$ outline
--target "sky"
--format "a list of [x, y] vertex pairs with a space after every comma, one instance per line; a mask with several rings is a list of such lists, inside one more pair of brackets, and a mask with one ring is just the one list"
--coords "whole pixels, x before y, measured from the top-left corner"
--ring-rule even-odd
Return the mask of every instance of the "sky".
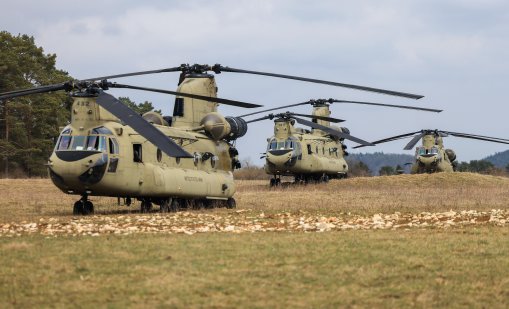
[[[352, 135], [370, 141], [423, 129], [438, 129], [504, 138], [509, 138], [507, 116], [509, 109], [505, 95], [509, 78], [509, 2], [502, 0], [421, 0], [354, 1], [330, 0], [315, 1], [292, 0], [222, 0], [212, 1], [192, 0], [178, 1], [90, 0], [85, 2], [54, 0], [3, 0], [0, 12], [0, 30], [34, 36], [37, 45], [42, 46], [45, 52], [57, 54], [57, 67], [67, 71], [75, 78], [80, 79], [113, 74], [178, 66], [183, 63], [219, 64], [236, 68], [293, 75], [387, 89], [424, 95], [423, 99], [415, 100], [323, 85], [236, 73], [222, 73], [216, 76], [220, 97], [260, 104], [268, 108], [320, 98], [330, 98], [445, 109], [441, 114], [348, 104], [332, 104], [332, 116], [348, 120], [341, 125], [348, 127]], [[266, 138], [273, 134], [273, 123], [269, 121], [252, 124], [247, 134], [237, 142], [241, 158], [262, 166], [258, 153], [265, 152]], [[445, 140], [446, 147], [455, 149], [459, 161], [474, 160], [509, 149], [507, 145], [450, 137]], [[167, 95], [116, 89], [109, 92], [117, 96], [127, 96], [139, 102], [148, 100], [168, 115], [172, 114], [174, 97]], [[165, 73], [156, 75], [119, 79], [115, 81], [142, 86], [176, 90], [178, 73]], [[349, 152], [414, 153], [403, 150], [406, 139]], [[245, 114], [251, 110], [221, 105], [220, 112], [230, 116]], [[311, 113], [311, 106], [302, 106], [291, 110], [300, 113]], [[357, 144], [346, 141], [349, 148]]]

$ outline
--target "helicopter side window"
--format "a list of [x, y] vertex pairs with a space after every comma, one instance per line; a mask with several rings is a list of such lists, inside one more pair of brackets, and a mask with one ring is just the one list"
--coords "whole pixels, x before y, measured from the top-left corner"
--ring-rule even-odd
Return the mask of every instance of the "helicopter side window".
[[287, 140], [286, 143], [285, 148], [288, 149], [292, 149], [294, 148], [293, 141], [291, 140]]
[[307, 144], [307, 148], [308, 154], [312, 154], [311, 145], [309, 144]]
[[70, 136], [64, 136], [66, 135], [62, 136], [61, 137], [58, 144], [57, 149], [58, 150], [67, 150], [69, 147], [70, 146], [72, 137]]
[[133, 162], [142, 163], [142, 145], [140, 144], [133, 144]]
[[70, 128], [65, 128], [61, 133], [61, 135], [70, 134], [72, 133], [70, 132], [72, 132]]
[[109, 138], [109, 144], [110, 154], [119, 154], [119, 147], [118, 143], [115, 138]]

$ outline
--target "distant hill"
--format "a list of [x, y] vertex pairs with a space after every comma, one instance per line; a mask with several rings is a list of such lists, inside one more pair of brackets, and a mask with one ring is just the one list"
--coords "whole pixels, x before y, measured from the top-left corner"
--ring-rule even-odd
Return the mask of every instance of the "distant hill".
[[505, 151], [496, 153], [492, 155], [488, 156], [483, 159], [492, 163], [497, 167], [504, 168], [509, 164], [509, 149]]
[[414, 163], [414, 156], [405, 154], [396, 154], [390, 153], [386, 154], [382, 152], [377, 152], [375, 153], [352, 153], [346, 158], [349, 163], [352, 162], [361, 161], [367, 165], [371, 171], [372, 175], [378, 175], [379, 170], [383, 166], [390, 166], [395, 167], [399, 164], [403, 168], [405, 163]]

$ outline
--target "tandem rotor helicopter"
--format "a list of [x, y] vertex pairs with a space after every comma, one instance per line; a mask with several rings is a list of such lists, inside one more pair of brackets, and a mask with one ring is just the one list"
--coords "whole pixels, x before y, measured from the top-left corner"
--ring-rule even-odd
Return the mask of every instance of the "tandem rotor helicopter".
[[[94, 208], [89, 196], [104, 196], [124, 198], [128, 206], [133, 198], [141, 200], [141, 212], [149, 212], [153, 204], [159, 205], [162, 212], [175, 211], [181, 208], [225, 207], [234, 208], [236, 203], [233, 197], [235, 187], [232, 170], [240, 167], [235, 141], [247, 133], [247, 123], [242, 117], [226, 117], [217, 112], [218, 103], [247, 108], [260, 107], [254, 104], [218, 98], [214, 73], [229, 72], [259, 75], [317, 83], [416, 99], [423, 98], [419, 95], [381, 89], [287, 75], [237, 69], [220, 65], [193, 65], [183, 64], [178, 67], [105, 76], [0, 93], [0, 101], [27, 95], [63, 90], [69, 92], [73, 100], [70, 123], [62, 130], [47, 164], [51, 180], [64, 193], [82, 196], [74, 203], [73, 214], [93, 214]], [[111, 88], [123, 88], [176, 95], [173, 116], [165, 116], [152, 112], [140, 116], [106, 91]], [[167, 72], [180, 72], [177, 92], [109, 82], [109, 79]], [[345, 139], [349, 134], [343, 133]]]
[[[442, 110], [408, 106], [355, 101], [331, 99], [310, 100], [305, 102], [283, 106], [255, 112], [240, 116], [245, 117], [274, 110], [304, 105], [313, 105], [312, 115], [305, 115], [288, 112], [275, 114], [269, 114], [263, 117], [247, 121], [247, 123], [274, 119], [274, 136], [267, 139], [267, 149], [263, 156], [266, 160], [264, 167], [266, 173], [273, 176], [270, 181], [271, 186], [281, 184], [281, 176], [293, 176], [296, 183], [305, 182], [326, 182], [332, 178], [347, 178], [348, 166], [345, 158], [348, 154], [347, 147], [344, 143], [345, 138], [365, 146], [374, 146], [374, 144], [350, 135], [348, 128], [329, 125], [331, 122], [336, 123], [345, 121], [330, 117], [330, 105], [334, 103], [345, 103], [408, 109], [435, 112], [441, 112]], [[312, 130], [294, 127], [295, 122], [312, 128]], [[298, 117], [303, 116], [313, 118], [312, 122]]]
[[[509, 139], [507, 139], [462, 133], [439, 130], [424, 129], [419, 131], [399, 135], [372, 142], [372, 144], [379, 144], [406, 138], [414, 136], [403, 149], [410, 150], [422, 139], [422, 146], [416, 147], [415, 154], [415, 162], [412, 166], [411, 171], [412, 174], [443, 172], [451, 172], [456, 171], [457, 164], [455, 152], [451, 149], [445, 149], [443, 142], [443, 138], [449, 136], [479, 140], [505, 144], [509, 144]], [[362, 145], [353, 148], [359, 148], [364, 146]]]

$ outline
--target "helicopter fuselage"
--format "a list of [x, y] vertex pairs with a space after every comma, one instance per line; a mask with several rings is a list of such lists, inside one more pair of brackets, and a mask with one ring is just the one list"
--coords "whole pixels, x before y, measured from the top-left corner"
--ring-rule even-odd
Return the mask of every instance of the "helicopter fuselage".
[[[235, 189], [232, 172], [237, 153], [230, 143], [222, 139], [212, 139], [202, 130], [193, 129], [200, 124], [190, 108], [200, 103], [186, 98], [186, 104], [181, 103], [182, 111], [177, 111], [178, 117], [173, 117], [175, 127], [168, 125], [163, 119], [153, 125], [191, 154], [194, 158], [181, 158], [169, 157], [142, 136], [97, 104], [94, 97], [86, 96], [74, 98], [71, 114], [71, 122], [62, 132], [48, 162], [49, 174], [54, 184], [65, 193], [81, 195], [123, 197], [134, 197], [147, 199], [166, 198], [176, 198], [228, 199], [234, 195]], [[217, 104], [207, 103], [209, 109], [201, 108], [200, 114], [214, 113]], [[209, 89], [215, 95], [215, 82]], [[197, 79], [200, 83], [208, 79]], [[183, 120], [184, 112], [188, 117]]]

